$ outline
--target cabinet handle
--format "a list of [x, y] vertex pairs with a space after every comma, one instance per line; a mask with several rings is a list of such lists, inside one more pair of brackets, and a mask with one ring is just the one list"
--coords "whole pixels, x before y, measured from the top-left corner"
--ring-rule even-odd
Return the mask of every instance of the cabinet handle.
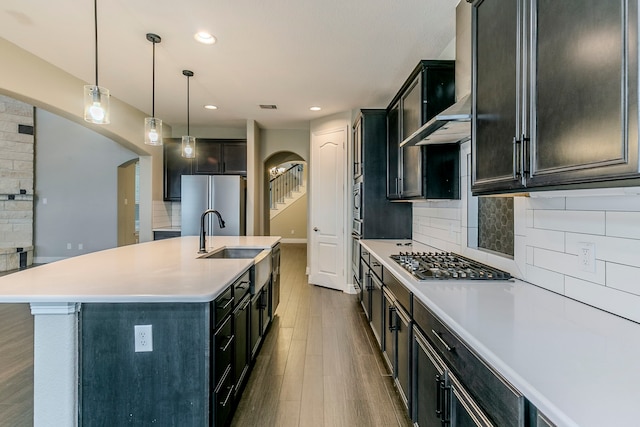
[[435, 412], [438, 418], [442, 419], [442, 403], [441, 382], [441, 378], [439, 374], [435, 375], [436, 398], [436, 408]]
[[454, 348], [449, 346], [444, 340], [440, 334], [433, 329], [432, 328], [432, 332], [439, 341], [443, 344], [447, 351], [451, 352]]
[[440, 387], [442, 395], [441, 401], [442, 403], [442, 413], [441, 424], [443, 427], [449, 425], [451, 420], [451, 392], [450, 394], [451, 387], [446, 384], [446, 380], [441, 380]]
[[223, 402], [222, 400], [220, 403], [223, 406], [221, 407], [226, 407], [232, 394], [233, 388], [234, 388], [232, 384], [231, 386], [228, 387], [228, 391], [229, 390]]
[[226, 352], [233, 341], [235, 337], [235, 335], [232, 335], [228, 337], [227, 341], [224, 346], [219, 347], [219, 348], [222, 352]]
[[[239, 283], [236, 287], [236, 288], [241, 289], [247, 289], [247, 287], [248, 287], [249, 283], [248, 281], [243, 281]], [[247, 285], [248, 286], [240, 286], [242, 285], [244, 285], [242, 284]]]
[[218, 303], [217, 307], [218, 309], [223, 310], [227, 309], [233, 302], [233, 298], [228, 298], [230, 299], [227, 299], [223, 306], [220, 306]]
[[389, 319], [388, 322], [388, 327], [390, 332], [392, 332], [396, 330], [397, 329], [395, 325], [394, 318], [394, 314], [396, 310], [395, 306], [390, 306], [388, 310]]
[[520, 178], [520, 169], [521, 163], [520, 165], [521, 160], [520, 159], [521, 151], [520, 147], [521, 141], [514, 136], [513, 139], [513, 180]]
[[522, 138], [522, 147], [521, 170], [524, 178], [530, 174], [530, 138], [527, 138], [523, 133]]
[[380, 267], [381, 265], [381, 264], [375, 261], [373, 261], [372, 264], [373, 267]]

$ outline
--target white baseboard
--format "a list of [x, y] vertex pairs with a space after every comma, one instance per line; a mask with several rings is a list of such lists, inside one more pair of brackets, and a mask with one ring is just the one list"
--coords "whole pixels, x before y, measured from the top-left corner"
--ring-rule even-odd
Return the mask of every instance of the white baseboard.
[[67, 257], [34, 257], [33, 262], [35, 264], [44, 264], [62, 260], [69, 258]]
[[352, 284], [350, 283], [348, 284], [347, 285], [347, 289], [346, 287], [345, 293], [350, 294], [357, 294], [359, 290], [359, 288], [356, 284]]
[[307, 239], [305, 238], [283, 238], [279, 241], [282, 243], [288, 243], [301, 244], [305, 244], [307, 243]]

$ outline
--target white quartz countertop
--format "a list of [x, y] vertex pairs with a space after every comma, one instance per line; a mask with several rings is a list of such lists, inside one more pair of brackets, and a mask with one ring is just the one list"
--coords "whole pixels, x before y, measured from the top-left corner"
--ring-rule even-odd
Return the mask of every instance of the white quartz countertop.
[[[253, 264], [254, 259], [201, 259], [202, 254], [198, 254], [199, 236], [186, 236], [131, 245], [92, 253], [47, 264], [0, 277], [0, 302], [48, 303], [52, 302], [204, 302], [213, 300], [226, 286], [236, 279]], [[279, 241], [281, 237], [265, 236], [207, 236], [207, 251], [212, 252], [223, 247], [240, 247], [269, 249]]]
[[640, 325], [530, 284], [517, 280], [508, 282], [488, 281], [418, 281], [388, 257], [401, 251], [431, 251], [435, 249], [414, 242], [412, 248], [396, 246], [397, 240], [362, 240], [360, 244], [367, 249], [411, 291], [478, 354], [558, 426], [627, 426], [640, 425], [637, 406], [640, 401]]

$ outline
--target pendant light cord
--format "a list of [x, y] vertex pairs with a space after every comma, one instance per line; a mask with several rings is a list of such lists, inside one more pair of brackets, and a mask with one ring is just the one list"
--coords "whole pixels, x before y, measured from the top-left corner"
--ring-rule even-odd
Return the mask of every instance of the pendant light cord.
[[97, 11], [97, 0], [94, 0], [94, 19], [95, 41], [95, 75], [96, 87], [98, 87], [99, 86], [98, 81], [98, 34]]
[[189, 137], [190, 133], [190, 127], [189, 129], [190, 118], [189, 111], [190, 111], [189, 107], [190, 101], [190, 85], [189, 87], [190, 76], [187, 76], [187, 134]]
[[152, 60], [153, 64], [152, 65], [152, 117], [155, 118], [155, 47], [156, 43], [157, 42], [153, 41]]

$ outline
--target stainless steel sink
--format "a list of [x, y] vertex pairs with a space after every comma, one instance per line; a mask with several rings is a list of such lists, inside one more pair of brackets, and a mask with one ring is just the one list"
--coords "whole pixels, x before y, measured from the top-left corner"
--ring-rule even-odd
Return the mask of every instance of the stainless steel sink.
[[253, 259], [265, 249], [258, 248], [223, 248], [208, 254], [201, 258], [215, 258], [238, 259]]

